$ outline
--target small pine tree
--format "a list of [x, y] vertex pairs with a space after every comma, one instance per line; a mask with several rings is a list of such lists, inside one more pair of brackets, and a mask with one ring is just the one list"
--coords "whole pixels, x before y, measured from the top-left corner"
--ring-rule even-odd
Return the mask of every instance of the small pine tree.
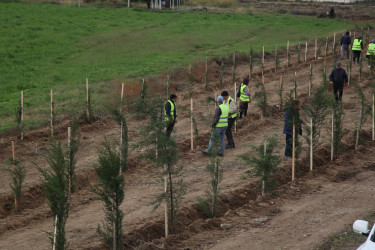
[[18, 136], [20, 139], [22, 134], [24, 130], [24, 129], [22, 121], [22, 103], [21, 105], [22, 100], [20, 99], [16, 108], [15, 112], [16, 118], [15, 116], [16, 120], [15, 118], [17, 124], [17, 128]]
[[[343, 132], [343, 125], [342, 121], [344, 113], [343, 107], [341, 102], [337, 102], [334, 97], [331, 97], [329, 103], [331, 109], [333, 114], [333, 124], [334, 122], [333, 131], [333, 158], [337, 157], [337, 155], [341, 153], [342, 149], [342, 139], [344, 135]], [[328, 129], [331, 131], [331, 128]]]
[[249, 70], [250, 76], [249, 74], [249, 79], [250, 81], [251, 77], [253, 69], [253, 49], [251, 46], [249, 53]]
[[188, 72], [189, 88], [189, 96], [190, 98], [193, 94], [193, 87], [194, 89], [193, 82], [193, 76], [191, 72], [191, 66], [190, 64]]
[[310, 94], [313, 90], [312, 81], [313, 72], [312, 74], [313, 70], [312, 64], [310, 64], [309, 79], [309, 88]]
[[125, 181], [123, 176], [119, 174], [121, 167], [119, 154], [115, 149], [113, 145], [106, 141], [103, 146], [99, 151], [99, 164], [94, 167], [98, 177], [98, 184], [92, 186], [92, 191], [97, 195], [96, 199], [103, 201], [105, 212], [105, 220], [102, 226], [98, 225], [97, 231], [105, 245], [113, 249], [123, 249], [123, 240], [122, 227], [123, 213], [120, 207], [124, 199], [124, 193]]
[[47, 201], [53, 215], [54, 221], [57, 222], [55, 226], [56, 228], [56, 242], [54, 242], [54, 237], [53, 233], [49, 233], [52, 244], [59, 250], [67, 249], [68, 244], [65, 233], [65, 227], [68, 216], [71, 199], [69, 189], [67, 167], [68, 164], [65, 158], [66, 156], [63, 151], [60, 141], [54, 141], [50, 144], [45, 158], [50, 166], [50, 169], [44, 169], [40, 167], [37, 167], [43, 178], [43, 187]]
[[328, 54], [328, 36], [326, 39], [325, 52], [325, 56], [329, 55]]
[[234, 53], [233, 56], [233, 63], [232, 78], [232, 84], [236, 83], [235, 82], [236, 74], [236, 53]]
[[[300, 128], [300, 121], [301, 121], [299, 112], [298, 110], [294, 108], [294, 94], [292, 89], [285, 99], [285, 107], [288, 107], [284, 110], [288, 113], [288, 117], [294, 117], [293, 121], [294, 121], [295, 135], [295, 158], [298, 158], [302, 150], [302, 146], [300, 141], [299, 139], [301, 126]], [[293, 122], [290, 124], [287, 125], [293, 127]]]
[[251, 172], [256, 176], [259, 177], [259, 181], [262, 186], [262, 194], [265, 192], [272, 192], [274, 188], [277, 184], [277, 180], [272, 178], [272, 174], [278, 171], [279, 169], [278, 165], [280, 164], [281, 160], [279, 156], [275, 155], [275, 150], [277, 146], [277, 140], [276, 136], [272, 136], [274, 137], [269, 137], [265, 138], [266, 144], [266, 150], [264, 143], [256, 147], [252, 145], [252, 151], [247, 155], [243, 155], [239, 157], [244, 160], [251, 168]]
[[[112, 115], [114, 120], [117, 122], [120, 127], [121, 133], [121, 142], [119, 146], [120, 146], [120, 156], [121, 171], [124, 172], [127, 170], [128, 150], [129, 147], [128, 130], [126, 119], [124, 115], [120, 110], [114, 107], [109, 111]], [[119, 104], [122, 105], [122, 103]]]
[[72, 194], [76, 191], [76, 176], [75, 172], [76, 164], [76, 155], [79, 149], [80, 143], [80, 137], [78, 129], [79, 129], [79, 121], [75, 118], [73, 118], [71, 124], [71, 137], [68, 150], [68, 167], [67, 169], [69, 177], [69, 189]]
[[263, 118], [268, 116], [267, 97], [265, 86], [261, 83], [260, 82], [256, 84], [256, 88], [259, 89], [260, 87], [260, 91], [257, 91], [254, 96], [255, 102], [256, 102], [255, 105], [257, 107], [261, 110]]
[[13, 183], [9, 184], [15, 195], [15, 203], [16, 201], [15, 207], [15, 211], [18, 212], [21, 210], [22, 206], [21, 207], [22, 188], [24, 181], [26, 177], [26, 168], [22, 165], [22, 161], [20, 160], [14, 160], [14, 164], [12, 160], [9, 164], [10, 166], [5, 170], [9, 172]]
[[223, 62], [221, 62], [220, 70], [220, 74], [219, 85], [221, 89], [223, 86], [223, 78], [224, 66]]
[[297, 61], [299, 65], [301, 62], [301, 54], [300, 41], [297, 46]]
[[361, 87], [357, 83], [353, 82], [354, 88], [356, 93], [358, 97], [359, 105], [360, 105], [359, 118], [357, 123], [356, 136], [355, 144], [355, 148], [357, 148], [360, 142], [360, 139], [362, 127], [363, 123], [366, 121], [367, 117], [371, 112], [371, 107], [366, 103], [366, 99]]

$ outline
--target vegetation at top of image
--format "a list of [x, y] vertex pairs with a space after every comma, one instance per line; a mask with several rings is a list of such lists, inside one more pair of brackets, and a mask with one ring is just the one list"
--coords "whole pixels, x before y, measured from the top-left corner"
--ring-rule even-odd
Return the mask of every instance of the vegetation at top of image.
[[117, 8], [100, 8], [90, 7], [78, 8], [70, 6], [47, 4], [8, 3], [0, 2], [0, 26], [2, 33], [0, 40], [0, 133], [17, 126], [12, 116], [17, 105], [19, 93], [23, 89], [25, 110], [24, 129], [27, 130], [46, 123], [49, 107], [48, 98], [50, 89], [54, 89], [54, 100], [56, 104], [56, 113], [62, 116], [72, 113], [84, 113], [86, 97], [84, 82], [87, 76], [90, 82], [90, 97], [95, 103], [95, 109], [102, 107], [108, 100], [107, 96], [111, 94], [111, 83], [153, 75], [179, 67], [185, 67], [192, 62], [204, 59], [204, 55], [213, 56], [227, 56], [235, 51], [242, 52], [248, 51], [250, 47], [259, 52], [263, 45], [285, 47], [285, 41], [289, 40], [293, 43], [311, 38], [311, 33], [319, 37], [351, 26], [348, 22], [340, 20], [324, 20], [308, 17], [285, 15], [280, 16], [255, 14], [195, 12], [155, 12], [137, 9]]

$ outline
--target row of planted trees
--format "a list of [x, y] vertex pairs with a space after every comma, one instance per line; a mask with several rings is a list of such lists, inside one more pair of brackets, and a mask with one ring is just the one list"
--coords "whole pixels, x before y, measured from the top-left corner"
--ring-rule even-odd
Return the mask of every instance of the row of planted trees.
[[[164, 203], [165, 215], [165, 235], [173, 232], [178, 208], [185, 193], [185, 188], [182, 181], [182, 166], [177, 166], [178, 158], [177, 146], [175, 141], [166, 135], [163, 108], [163, 100], [159, 98], [147, 98], [147, 86], [143, 81], [140, 95], [135, 106], [137, 114], [142, 114], [141, 118], [150, 121], [141, 128], [141, 140], [138, 146], [145, 149], [144, 157], [154, 162], [160, 171], [160, 178], [164, 184], [160, 193], [152, 204], [157, 208]], [[123, 111], [124, 101], [124, 86], [123, 84], [119, 105], [111, 109], [111, 113], [119, 126], [119, 142], [106, 140], [99, 152], [99, 162], [94, 168], [99, 178], [97, 184], [92, 186], [92, 190], [96, 195], [97, 199], [103, 201], [105, 209], [105, 222], [96, 229], [106, 245], [114, 249], [123, 249], [123, 241], [122, 225], [123, 213], [120, 207], [124, 199], [124, 174], [127, 168], [128, 148], [128, 134], [125, 116]], [[78, 123], [75, 119], [68, 131], [68, 144], [64, 147], [54, 135], [54, 122], [55, 118], [53, 96], [51, 90], [51, 142], [46, 154], [46, 160], [51, 168], [47, 169], [37, 166], [43, 178], [43, 184], [45, 193], [54, 218], [54, 230], [50, 235], [53, 247], [59, 249], [65, 249], [68, 243], [65, 237], [65, 225], [68, 218], [71, 199], [71, 194], [75, 192], [75, 157], [79, 147]], [[309, 80], [310, 80], [308, 92], [311, 99], [303, 114], [310, 121], [305, 138], [310, 147], [311, 171], [313, 164], [313, 154], [317, 151], [320, 144], [319, 140], [322, 128], [326, 123], [327, 117], [331, 110], [332, 118], [332, 160], [340, 152], [343, 133], [342, 119], [344, 112], [342, 104], [335, 101], [329, 93], [325, 67], [322, 71], [322, 84], [314, 89], [312, 85], [312, 68], [310, 64]], [[253, 148], [253, 152], [258, 153], [241, 157], [253, 167], [253, 173], [260, 178], [263, 193], [272, 190], [276, 183], [270, 176], [277, 171], [280, 158], [274, 154], [277, 146], [275, 137], [265, 138], [264, 144]], [[207, 169], [211, 177], [209, 186], [204, 197], [197, 197], [197, 201], [208, 217], [214, 217], [216, 213], [219, 194], [219, 185], [223, 176], [223, 170], [220, 159], [215, 158], [216, 154], [211, 154]], [[20, 161], [16, 160], [13, 153], [12, 162], [13, 166], [10, 170], [13, 180], [12, 188], [15, 192], [16, 206], [20, 204], [22, 185], [26, 175], [25, 169]], [[359, 120], [356, 132], [356, 148], [359, 144], [362, 125], [370, 111], [370, 107], [367, 103], [362, 90], [359, 85], [353, 82], [360, 103]], [[256, 105], [261, 110], [263, 117], [269, 116], [266, 89], [263, 75], [261, 83], [257, 84], [258, 90], [255, 95]], [[281, 76], [279, 90], [280, 108], [290, 106], [293, 100], [297, 98], [297, 82], [295, 73], [294, 78], [294, 87], [287, 98], [283, 97], [283, 80]], [[86, 120], [91, 121], [93, 116], [89, 90], [87, 81], [87, 105]], [[296, 131], [294, 138], [294, 157], [298, 158], [301, 152], [301, 143]], [[193, 111], [191, 109], [192, 130], [198, 137], [198, 131]], [[232, 79], [235, 80], [235, 60], [234, 58]], [[192, 91], [192, 83], [191, 70], [189, 70], [189, 80]], [[294, 130], [298, 129], [297, 119], [295, 119]], [[169, 93], [168, 78], [165, 91]], [[205, 76], [207, 80], [207, 66]], [[20, 107], [24, 106], [20, 101]], [[23, 110], [19, 114], [23, 116]], [[252, 56], [250, 52], [250, 61]]]

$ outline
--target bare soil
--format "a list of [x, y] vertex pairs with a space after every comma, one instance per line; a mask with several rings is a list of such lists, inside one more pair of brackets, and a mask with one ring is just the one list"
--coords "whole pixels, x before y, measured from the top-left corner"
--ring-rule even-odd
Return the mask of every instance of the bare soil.
[[[123, 222], [125, 249], [201, 249], [205, 248], [224, 249], [313, 249], [332, 234], [341, 232], [362, 216], [375, 209], [373, 202], [375, 170], [375, 146], [370, 133], [371, 121], [367, 120], [363, 127], [363, 145], [354, 151], [354, 133], [359, 110], [358, 100], [352, 86], [345, 87], [343, 100], [345, 112], [344, 123], [345, 133], [344, 142], [345, 150], [337, 160], [330, 162], [330, 137], [328, 131], [330, 119], [322, 130], [321, 146], [316, 155], [314, 170], [310, 172], [307, 158], [302, 154], [295, 181], [291, 183], [291, 159], [283, 159], [280, 171], [274, 176], [280, 181], [275, 193], [260, 197], [260, 188], [256, 179], [252, 177], [245, 178], [248, 168], [237, 156], [250, 152], [250, 146], [263, 144], [263, 136], [278, 134], [279, 154], [283, 158], [284, 137], [282, 133], [283, 112], [278, 109], [279, 100], [277, 93], [282, 75], [284, 79], [284, 97], [293, 87], [293, 74], [297, 72], [298, 96], [305, 106], [308, 102], [308, 75], [310, 64], [313, 64], [313, 89], [321, 84], [321, 67], [326, 59], [328, 75], [333, 61], [332, 55], [314, 60], [311, 47], [307, 62], [297, 62], [296, 51], [292, 52], [291, 65], [286, 67], [285, 55], [281, 57], [281, 69], [275, 73], [272, 55], [266, 56], [265, 69], [265, 87], [267, 92], [270, 117], [263, 118], [252, 102], [249, 108], [249, 115], [239, 121], [235, 136], [236, 149], [226, 150], [222, 161], [225, 171], [221, 185], [220, 206], [217, 218], [207, 219], [197, 205], [195, 196], [202, 196], [209, 183], [209, 175], [205, 170], [208, 159], [199, 152], [207, 148], [210, 134], [209, 124], [214, 110], [214, 104], [206, 104], [207, 97], [226, 89], [234, 97], [234, 87], [231, 81], [231, 68], [226, 69], [223, 89], [218, 86], [218, 66], [214, 61], [210, 65], [210, 90], [206, 91], [203, 85], [204, 66], [195, 65], [193, 69], [195, 85], [193, 98], [200, 136], [194, 151], [190, 152], [190, 99], [186, 86], [186, 80], [177, 74], [171, 77], [171, 85], [179, 97], [177, 107], [179, 118], [173, 135], [178, 143], [180, 164], [184, 166], [185, 172], [183, 177], [187, 192], [181, 207], [174, 233], [168, 239], [164, 238], [163, 210], [158, 208], [153, 214], [149, 205], [157, 193], [162, 192], [164, 186], [150, 183], [161, 173], [152, 164], [140, 158], [140, 152], [132, 147], [130, 154], [129, 170], [124, 174], [126, 180], [125, 197], [122, 207], [125, 214]], [[50, 249], [50, 243], [43, 231], [52, 231], [53, 219], [43, 195], [40, 175], [34, 166], [47, 167], [43, 150], [48, 144], [48, 128], [27, 132], [23, 141], [17, 140], [14, 130], [0, 136], [0, 162], [6, 161], [11, 155], [11, 141], [16, 140], [16, 156], [22, 159], [28, 171], [22, 203], [23, 210], [19, 213], [12, 212], [13, 196], [9, 185], [11, 181], [6, 172], [0, 176], [0, 249]], [[103, 119], [90, 124], [82, 122], [80, 128], [82, 144], [77, 159], [78, 192], [73, 194], [71, 208], [66, 228], [67, 238], [72, 249], [104, 249], [95, 228], [104, 218], [103, 205], [94, 199], [89, 187], [97, 182], [93, 167], [97, 160], [97, 151], [105, 137], [112, 139], [119, 139], [119, 127], [114, 121]], [[364, 76], [359, 80], [359, 65], [353, 65], [352, 80], [358, 82], [363, 89], [367, 100], [371, 100], [371, 85], [373, 81], [369, 80], [367, 64], [363, 63]], [[145, 122], [128, 115], [128, 121], [130, 144], [135, 145], [139, 138], [139, 128]], [[238, 84], [249, 73], [248, 64], [239, 62], [236, 72]], [[58, 125], [56, 129], [57, 136], [65, 143], [68, 120]], [[250, 85], [251, 94], [255, 92], [255, 83], [261, 80], [261, 70], [256, 66]], [[220, 224], [230, 224], [231, 228], [223, 230]], [[307, 146], [302, 138], [305, 151]], [[342, 63], [345, 69], [347, 60]]]

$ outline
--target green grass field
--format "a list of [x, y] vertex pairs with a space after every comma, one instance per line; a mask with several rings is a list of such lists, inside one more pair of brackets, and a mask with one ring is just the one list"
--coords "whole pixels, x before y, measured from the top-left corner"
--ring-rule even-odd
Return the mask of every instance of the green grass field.
[[14, 119], [15, 108], [19, 99], [21, 89], [25, 92], [25, 117], [26, 130], [48, 122], [49, 92], [52, 87], [55, 93], [55, 100], [59, 116], [63, 116], [71, 112], [81, 112], [84, 108], [85, 80], [87, 76], [93, 84], [93, 90], [99, 95], [92, 98], [97, 101], [107, 98], [104, 94], [109, 92], [109, 82], [130, 79], [139, 79], [178, 67], [184, 67], [195, 61], [202, 60], [207, 56], [225, 56], [235, 51], [248, 51], [251, 46], [259, 51], [263, 44], [270, 51], [277, 44], [285, 47], [286, 41], [296, 42], [309, 40], [351, 27], [350, 23], [338, 20], [319, 19], [310, 17], [270, 14], [262, 15], [250, 12], [246, 14], [198, 12], [157, 12], [133, 9], [99, 8], [90, 7], [80, 8], [62, 5], [44, 4], [6, 3], [0, 1], [0, 133], [16, 126]]

